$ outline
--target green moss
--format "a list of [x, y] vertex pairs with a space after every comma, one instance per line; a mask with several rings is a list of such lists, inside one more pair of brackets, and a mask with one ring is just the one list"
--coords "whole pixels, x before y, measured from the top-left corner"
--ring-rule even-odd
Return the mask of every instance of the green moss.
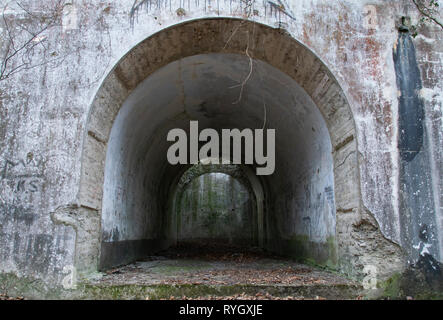
[[20, 277], [13, 273], [0, 273], [0, 292], [12, 297], [23, 296], [33, 299], [59, 299], [67, 296], [68, 291], [59, 286], [53, 287], [49, 287], [45, 281], [31, 277]]
[[254, 295], [259, 292], [263, 293], [265, 292], [275, 296], [302, 296], [309, 297], [322, 296], [332, 298], [350, 298], [354, 297], [358, 294], [359, 288], [354, 286], [343, 285], [325, 286], [321, 285], [301, 286], [291, 286], [269, 285], [270, 286], [240, 284], [236, 285], [213, 285], [191, 284], [169, 285], [165, 284], [153, 285], [134, 284], [122, 285], [114, 285], [96, 284], [84, 282], [78, 284], [76, 289], [72, 290], [65, 290], [60, 287], [49, 287], [45, 285], [43, 281], [27, 278], [20, 278], [12, 274], [5, 275], [3, 274], [0, 278], [2, 286], [10, 282], [17, 292], [4, 292], [14, 296], [24, 295], [26, 298], [47, 299], [92, 299], [96, 300], [111, 299], [168, 299], [172, 297], [180, 298], [184, 296], [191, 298], [209, 296], [229, 296], [244, 293], [250, 295]]
[[307, 250], [309, 245], [309, 237], [306, 235], [294, 235], [288, 242], [287, 244], [288, 250], [291, 255], [298, 260], [303, 261], [307, 261], [312, 259], [309, 255], [309, 251]]
[[102, 299], [149, 299], [153, 300], [160, 299], [168, 299], [171, 297], [197, 297], [201, 296], [214, 295], [218, 296], [223, 295], [230, 295], [241, 292], [244, 289], [237, 286], [224, 286], [220, 287], [214, 286], [188, 284], [176, 285], [167, 285], [161, 284], [159, 285], [123, 285], [107, 286], [85, 285], [83, 291], [83, 298]]
[[414, 296], [414, 299], [419, 300], [443, 300], [443, 293], [441, 292], [423, 292], [425, 293], [421, 293]]
[[333, 298], [340, 298], [345, 299], [357, 296], [360, 288], [346, 285], [324, 286], [319, 285], [305, 286], [283, 286], [237, 285], [213, 286], [209, 285], [193, 284], [171, 285], [160, 284], [148, 286], [137, 285], [103, 286], [85, 285], [83, 293], [83, 298], [94, 299], [148, 299], [154, 300], [159, 299], [168, 299], [172, 297], [180, 298], [184, 296], [190, 298], [210, 296], [230, 296], [244, 293], [248, 295], [256, 295], [258, 292], [267, 293], [274, 296], [289, 296], [287, 295], [297, 296], [314, 297], [318, 295]]
[[297, 261], [328, 270], [337, 270], [336, 242], [335, 237], [331, 236], [327, 238], [325, 243], [317, 243], [310, 241], [308, 235], [294, 235], [290, 240], [286, 240], [282, 253], [289, 256]]
[[[430, 290], [425, 287], [405, 289], [408, 285], [404, 274], [396, 273], [388, 279], [384, 281], [380, 281], [377, 285], [377, 287], [383, 289], [383, 294], [379, 297], [382, 299], [404, 299], [408, 295], [412, 296], [414, 300], [443, 300], [443, 292], [435, 292]], [[404, 292], [407, 291], [412, 291], [410, 292]]]
[[377, 283], [377, 287], [383, 289], [383, 293], [382, 297], [387, 298], [392, 298], [396, 299], [401, 297], [402, 296], [401, 289], [401, 274], [397, 273], [396, 273], [388, 279], [384, 281], [380, 281]]
[[327, 237], [327, 243], [329, 255], [327, 260], [325, 264], [328, 268], [333, 269], [337, 269], [338, 258], [337, 257], [337, 248], [336, 239], [334, 236], [331, 236]]

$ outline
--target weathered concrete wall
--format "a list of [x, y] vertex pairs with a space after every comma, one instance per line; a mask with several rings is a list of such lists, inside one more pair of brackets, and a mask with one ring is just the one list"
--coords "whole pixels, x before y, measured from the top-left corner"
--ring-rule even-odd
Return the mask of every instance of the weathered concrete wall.
[[[92, 102], [106, 76], [124, 55], [146, 38], [170, 26], [189, 20], [211, 17], [245, 17], [241, 1], [190, 1], [184, 5], [179, 1], [158, 1], [136, 11], [131, 23], [132, 0], [110, 3], [98, 0], [75, 1], [70, 24], [66, 22], [47, 31], [48, 44], [61, 59], [59, 64], [47, 64], [19, 73], [0, 84], [0, 209], [0, 270], [60, 282], [63, 277], [63, 267], [74, 265], [83, 252], [93, 252], [96, 245], [82, 239], [100, 228], [82, 225], [83, 217], [90, 217], [97, 222], [100, 218], [101, 196], [84, 203], [80, 202], [83, 147], [91, 136], [87, 124]], [[342, 88], [351, 109], [356, 130], [351, 143], [358, 151], [348, 151], [349, 144], [340, 150], [342, 163], [358, 156], [359, 185], [347, 188], [361, 192], [361, 211], [355, 215], [349, 207], [337, 206], [337, 234], [349, 235], [338, 242], [340, 256], [354, 262], [342, 267], [346, 272], [363, 274], [364, 265], [379, 265], [379, 275], [388, 275], [401, 268], [397, 245], [387, 245], [384, 237], [404, 246], [412, 242], [402, 242], [402, 230], [417, 230], [401, 224], [403, 214], [400, 195], [401, 158], [398, 149], [399, 125], [399, 91], [393, 53], [398, 44], [397, 21], [404, 15], [411, 16], [414, 22], [418, 14], [408, 1], [286, 1], [284, 9], [275, 7], [269, 2], [256, 1], [249, 19], [274, 27], [283, 26], [292, 37], [304, 44], [323, 61]], [[423, 27], [418, 37], [413, 39], [422, 85], [420, 96], [423, 102], [425, 135], [429, 164], [423, 169], [430, 178], [433, 201], [429, 214], [435, 218], [435, 239], [432, 243], [411, 233], [413, 247], [404, 248], [411, 263], [424, 248], [441, 261], [443, 244], [442, 181], [442, 105], [443, 79], [439, 76], [442, 72], [443, 35], [438, 27]], [[101, 181], [103, 172], [89, 171], [89, 179]], [[98, 135], [94, 147], [98, 153], [106, 148]], [[347, 197], [348, 192], [335, 188], [336, 197]], [[114, 110], [125, 101], [115, 96]], [[123, 90], [129, 92], [134, 81], [129, 79]], [[333, 146], [338, 146], [335, 133], [330, 132]], [[168, 39], [161, 39], [157, 45], [167, 47]], [[39, 10], [39, 4], [32, 0], [34, 10]], [[322, 86], [320, 80], [309, 93]], [[335, 185], [345, 186], [335, 176]], [[5, 29], [2, 25], [1, 38], [5, 38]], [[93, 158], [98, 164], [105, 161], [100, 158]], [[137, 73], [137, 63], [130, 72]], [[12, 7], [6, 14], [15, 15]]]

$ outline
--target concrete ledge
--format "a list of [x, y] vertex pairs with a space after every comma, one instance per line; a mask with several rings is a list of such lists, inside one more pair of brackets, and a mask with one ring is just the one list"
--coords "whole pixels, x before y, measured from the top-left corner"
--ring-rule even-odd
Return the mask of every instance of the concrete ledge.
[[360, 285], [311, 285], [301, 286], [279, 285], [245, 285], [241, 284], [228, 286], [218, 285], [209, 285], [186, 284], [182, 285], [114, 285], [110, 286], [96, 285], [85, 285], [82, 299], [136, 299], [147, 300], [170, 299], [172, 296], [179, 299], [183, 297], [192, 298], [215, 296], [227, 296], [239, 294], [253, 295], [260, 294], [268, 294], [275, 297], [284, 297], [291, 296], [295, 298], [313, 299], [320, 297], [333, 300], [350, 299], [355, 299], [362, 293], [363, 289]]

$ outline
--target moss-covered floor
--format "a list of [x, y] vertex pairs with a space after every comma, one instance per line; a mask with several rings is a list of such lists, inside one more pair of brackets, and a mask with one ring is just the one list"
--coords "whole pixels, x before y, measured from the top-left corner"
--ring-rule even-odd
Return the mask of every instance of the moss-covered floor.
[[358, 297], [361, 291], [361, 286], [339, 275], [276, 256], [269, 255], [257, 249], [251, 248], [247, 249], [238, 247], [214, 245], [196, 246], [183, 245], [125, 266], [108, 271], [99, 278], [85, 283], [85, 288], [90, 298], [121, 299], [163, 299], [202, 298], [209, 299], [227, 297], [236, 297], [242, 299], [256, 298], [271, 299], [354, 299]]

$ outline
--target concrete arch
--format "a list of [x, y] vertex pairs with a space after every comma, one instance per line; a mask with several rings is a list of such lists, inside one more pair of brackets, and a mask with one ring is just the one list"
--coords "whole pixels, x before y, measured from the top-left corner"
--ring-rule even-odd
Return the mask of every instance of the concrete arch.
[[156, 71], [175, 61], [188, 57], [205, 54], [220, 53], [252, 56], [254, 60], [262, 61], [292, 78], [307, 94], [323, 116], [330, 138], [333, 164], [334, 190], [325, 190], [332, 193], [337, 215], [337, 237], [333, 245], [337, 251], [337, 257], [333, 259], [333, 264], [346, 265], [353, 263], [348, 260], [353, 259], [346, 251], [352, 231], [348, 222], [359, 220], [361, 202], [356, 131], [351, 109], [338, 82], [325, 65], [315, 54], [283, 30], [243, 20], [233, 19], [204, 19], [187, 22], [168, 28], [144, 40], [123, 57], [106, 78], [98, 91], [92, 104], [87, 124], [83, 147], [81, 181], [79, 196], [79, 206], [85, 210], [84, 218], [87, 224], [92, 226], [78, 242], [82, 244], [91, 243], [93, 245], [77, 245], [76, 259], [80, 270], [89, 270], [96, 269], [99, 252], [100, 233], [106, 154], [112, 127], [122, 105], [130, 95], [142, 82]]
[[[182, 192], [193, 180], [202, 175], [209, 173], [223, 173], [229, 175], [241, 183], [249, 192], [255, 204], [253, 212], [256, 217], [256, 230], [255, 239], [258, 245], [263, 245], [264, 241], [264, 221], [263, 223], [264, 215], [264, 191], [263, 186], [259, 178], [254, 173], [250, 167], [242, 165], [226, 165], [196, 164], [192, 172], [190, 172], [193, 168], [187, 169], [183, 175], [178, 175], [180, 181], [177, 185], [173, 184], [171, 194], [175, 199], [176, 192]], [[178, 194], [176, 195], [180, 196], [182, 195]]]
[[179, 205], [184, 192], [194, 180], [204, 175], [212, 173], [221, 173], [229, 176], [234, 179], [248, 191], [250, 201], [252, 202], [251, 212], [254, 218], [254, 222], [252, 228], [252, 240], [255, 245], [263, 246], [264, 236], [263, 223], [264, 211], [264, 192], [263, 187], [260, 181], [254, 173], [252, 169], [244, 165], [223, 165], [203, 164], [199, 163], [187, 169], [182, 175], [178, 175], [179, 181], [177, 184], [173, 183], [171, 187], [171, 200], [168, 202], [171, 203], [171, 208], [168, 208], [167, 211], [171, 210], [171, 214], [175, 216], [178, 209], [177, 205]]

